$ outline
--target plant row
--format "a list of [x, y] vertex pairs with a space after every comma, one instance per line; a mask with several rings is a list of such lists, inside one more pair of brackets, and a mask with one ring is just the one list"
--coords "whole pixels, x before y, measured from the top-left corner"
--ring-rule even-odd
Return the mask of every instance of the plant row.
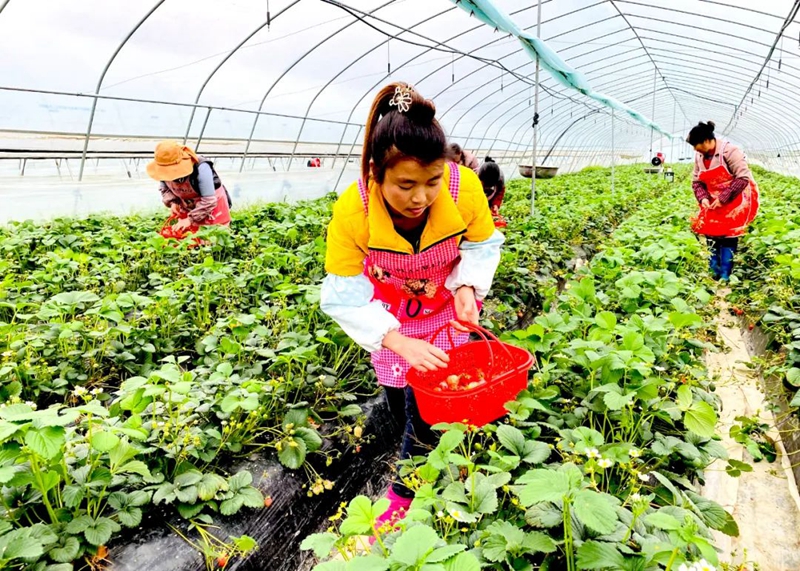
[[[416, 493], [410, 512], [397, 525], [374, 529], [375, 519], [386, 507], [386, 501], [358, 497], [334, 516], [329, 531], [308, 537], [303, 545], [325, 560], [333, 550], [337, 557], [317, 565], [314, 571], [451, 571], [559, 569], [668, 570], [707, 569], [718, 563], [711, 530], [737, 536], [736, 522], [721, 506], [699, 495], [695, 487], [712, 461], [728, 458], [715, 429], [719, 404], [701, 356], [711, 347], [711, 293], [697, 282], [705, 267], [703, 247], [688, 229], [687, 218], [694, 208], [692, 195], [686, 189], [641, 203], [604, 243], [588, 265], [573, 273], [562, 292], [548, 291], [542, 312], [527, 329], [504, 333], [504, 339], [533, 351], [538, 361], [528, 388], [506, 406], [510, 414], [500, 422], [478, 428], [464, 424], [440, 425], [441, 441], [428, 455], [410, 460], [400, 474]], [[733, 476], [746, 467], [731, 459], [726, 469]], [[364, 536], [375, 537], [371, 548]]]
[[736, 314], [746, 313], [752, 323], [758, 323], [771, 337], [771, 357], [766, 367], [766, 374], [776, 374], [783, 378], [788, 400], [792, 407], [800, 407], [800, 320], [800, 257], [797, 252], [800, 241], [800, 185], [795, 177], [785, 176], [754, 168], [761, 195], [761, 206], [759, 214], [749, 231], [742, 239], [736, 267], [731, 298]]
[[[210, 245], [194, 249], [159, 237], [157, 217], [62, 219], [48, 224], [18, 223], [0, 230], [0, 482], [6, 518], [0, 533], [0, 566], [56, 571], [76, 560], [100, 561], [106, 544], [124, 528], [137, 528], [146, 509], [173, 507], [199, 529], [215, 517], [266, 505], [246, 474], [230, 474], [225, 470], [236, 458], [267, 447], [287, 468], [305, 470], [309, 495], [330, 490], [323, 466], [339, 455], [356, 452], [364, 434], [359, 402], [376, 388], [365, 354], [318, 310], [318, 286], [324, 275], [324, 234], [333, 198], [293, 206], [274, 204], [236, 214], [231, 232], [203, 230]], [[525, 309], [562, 275], [576, 245], [594, 244], [645, 197], [664, 192], [668, 186], [630, 169], [618, 172], [616, 192], [608, 193], [609, 173], [597, 169], [540, 184], [536, 216], [528, 219], [527, 191], [521, 184], [510, 188], [506, 209], [512, 225], [498, 277], [493, 315], [500, 327], [518, 323], [517, 308]]]

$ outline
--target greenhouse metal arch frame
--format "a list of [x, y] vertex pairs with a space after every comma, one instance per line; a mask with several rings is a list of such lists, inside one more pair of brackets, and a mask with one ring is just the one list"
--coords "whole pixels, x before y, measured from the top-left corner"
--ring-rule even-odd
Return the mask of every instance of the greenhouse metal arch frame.
[[[191, 103], [131, 97], [127, 100], [181, 106], [191, 110], [183, 138], [189, 140], [198, 106], [207, 110], [196, 144], [203, 140], [212, 110], [221, 109], [255, 116], [242, 156], [243, 169], [261, 115], [294, 117], [301, 122], [289, 158], [290, 165], [303, 141], [308, 120], [342, 124], [334, 158], [342, 157], [345, 161], [355, 153], [362, 125], [351, 120], [380, 83], [402, 76], [413, 84], [426, 84], [469, 58], [478, 64], [436, 91], [435, 99], [444, 98], [439, 115], [444, 118], [466, 103], [449, 131], [454, 139], [477, 144], [477, 149], [494, 151], [501, 141], [517, 141], [513, 156], [523, 156], [531, 150], [526, 139], [534, 111], [524, 107], [524, 91], [534, 83], [525, 73], [534, 60], [520, 61], [521, 50], [518, 45], [503, 54], [489, 53], [507, 40], [504, 35], [465, 49], [450, 45], [492, 31], [479, 22], [441, 40], [416, 30], [441, 20], [454, 21], [469, 18], [449, 2], [438, 3], [438, 13], [402, 24], [379, 17], [378, 12], [397, 4], [391, 0], [364, 9], [331, 0], [290, 0], [240, 38], [204, 78]], [[683, 127], [713, 114], [722, 130], [755, 154], [770, 154], [786, 148], [792, 158], [800, 115], [792, 106], [780, 106], [780, 102], [797, 101], [800, 76], [791, 59], [797, 56], [797, 46], [783, 44], [782, 37], [795, 35], [798, 2], [785, 2], [783, 13], [771, 13], [741, 5], [731, 5], [709, 0], [696, 1], [697, 11], [687, 10], [686, 5], [646, 4], [632, 0], [592, 0], [561, 13], [553, 0], [543, 0], [542, 6], [551, 12], [542, 20], [545, 36], [549, 27], [568, 20], [574, 24], [544, 38], [545, 42], [569, 43], [561, 52], [619, 37], [619, 41], [585, 51], [570, 60], [581, 72], [580, 59], [594, 53], [610, 52], [585, 64], [598, 66], [586, 76], [594, 82], [602, 71], [613, 75], [630, 71], [629, 77], [616, 77], [595, 86], [618, 98], [624, 93], [626, 101], [636, 101], [635, 108], [677, 134], [671, 116], [674, 108]], [[324, 2], [348, 16], [341, 26], [301, 54], [270, 84], [257, 108], [233, 108], [201, 101], [212, 78], [266, 28], [280, 26], [282, 14], [314, 8]], [[328, 40], [357, 33], [368, 25], [385, 36], [365, 48], [360, 56], [330, 73], [306, 104], [303, 113], [262, 112], [272, 93], [306, 60], [319, 54]], [[347, 120], [340, 122], [321, 117], [326, 110], [317, 105], [329, 87], [342, 84], [348, 72], [391, 42], [415, 45], [420, 51], [400, 61], [364, 89], [354, 91]], [[566, 143], [578, 144], [583, 130], [587, 140], [596, 138], [597, 130], [572, 123], [577, 105], [590, 112], [601, 107], [545, 75], [538, 86], [545, 90], [540, 141], [544, 148], [571, 125], [575, 135], [560, 139]], [[93, 92], [74, 94], [92, 99], [92, 109], [83, 137], [79, 181], [82, 177], [93, 134], [94, 112], [99, 100], [126, 100], [124, 96], [111, 97], [100, 94], [107, 74], [120, 54], [146, 23], [157, 20], [159, 11], [168, 0], [155, 1], [116, 46], [99, 76]], [[664, 90], [652, 90], [652, 105], [641, 99], [647, 93], [625, 91], [642, 80], [638, 67], [651, 70]], [[619, 116], [616, 121], [633, 128], [619, 140], [622, 148], [642, 148], [652, 130], [636, 128]], [[725, 82], [712, 90], [727, 101], [716, 103], [707, 100], [708, 54], [715, 54], [715, 75]], [[444, 51], [454, 58], [423, 73], [411, 72], [409, 65]], [[0, 21], [13, 18], [16, 0], [0, 2]], [[356, 128], [355, 140], [346, 154], [343, 143], [349, 128]], [[457, 100], [449, 101], [449, 93], [461, 84], [470, 89]], [[539, 3], [509, 13], [512, 18], [525, 18]], [[600, 112], [600, 132], [608, 134], [610, 114]], [[499, 89], [490, 87], [497, 81], [493, 67], [509, 80]], [[497, 104], [496, 97], [505, 95], [518, 82], [524, 86]], [[715, 38], [725, 35], [736, 45], [706, 40], [703, 35]], [[7, 85], [2, 90], [36, 91], [24, 85]], [[709, 11], [724, 6], [729, 9], [724, 18]], [[563, 39], [578, 31], [584, 36], [577, 42]], [[586, 31], [598, 27], [601, 32], [586, 39]], [[698, 35], [676, 33], [675, 25]], [[609, 24], [623, 23], [620, 29], [608, 29]], [[604, 17], [593, 17], [604, 9]], [[37, 91], [60, 93], [58, 89]], [[411, 20], [415, 10], [407, 10]], [[466, 133], [458, 131], [463, 123]]]

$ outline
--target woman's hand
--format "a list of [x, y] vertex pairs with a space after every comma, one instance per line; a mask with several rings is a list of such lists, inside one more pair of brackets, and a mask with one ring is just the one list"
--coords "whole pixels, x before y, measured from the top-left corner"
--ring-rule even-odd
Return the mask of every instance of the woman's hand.
[[422, 372], [445, 368], [449, 362], [449, 357], [444, 351], [425, 341], [404, 336], [397, 331], [391, 331], [383, 338], [383, 346], [388, 349], [394, 352], [404, 359], [415, 369]]
[[[479, 311], [477, 305], [474, 288], [470, 286], [461, 286], [455, 293], [454, 297], [456, 317], [459, 321], [463, 321], [471, 323], [475, 325], [479, 325]], [[455, 321], [451, 321], [451, 325], [456, 329], [463, 332], [471, 331]]]
[[710, 205], [709, 208], [713, 210], [713, 209], [717, 209], [721, 207], [722, 205], [719, 199], [715, 199]]
[[192, 224], [192, 219], [188, 218], [183, 218], [179, 219], [173, 227], [174, 231], [185, 231], [190, 228]]
[[709, 209], [711, 204], [710, 200], [706, 198], [701, 201], [701, 207], [705, 209]]
[[177, 217], [180, 216], [183, 211], [183, 209], [180, 204], [176, 203], [173, 202], [170, 206], [170, 210], [172, 215]]

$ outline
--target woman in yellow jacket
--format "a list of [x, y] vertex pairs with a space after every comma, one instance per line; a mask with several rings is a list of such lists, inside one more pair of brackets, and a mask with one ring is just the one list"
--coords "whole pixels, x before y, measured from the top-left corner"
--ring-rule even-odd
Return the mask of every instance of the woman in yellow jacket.
[[[435, 106], [405, 83], [392, 83], [381, 90], [373, 102], [365, 132], [360, 179], [348, 188], [337, 201], [328, 231], [326, 275], [321, 292], [321, 309], [336, 321], [353, 340], [370, 352], [379, 383], [384, 387], [389, 409], [405, 430], [400, 458], [423, 454], [436, 440], [429, 427], [420, 418], [412, 390], [406, 384], [406, 374], [411, 367], [425, 372], [445, 367], [449, 359], [445, 351], [450, 349], [448, 335], [439, 335], [432, 345], [429, 341], [433, 333], [457, 320], [478, 323], [480, 303], [489, 290], [499, 261], [503, 235], [496, 231], [480, 180], [471, 169], [446, 161], [447, 143], [445, 134], [435, 117]], [[380, 521], [403, 515], [414, 494], [400, 481], [394, 482], [387, 495], [391, 505]], [[457, 345], [465, 343], [470, 336], [463, 331], [452, 337]]]

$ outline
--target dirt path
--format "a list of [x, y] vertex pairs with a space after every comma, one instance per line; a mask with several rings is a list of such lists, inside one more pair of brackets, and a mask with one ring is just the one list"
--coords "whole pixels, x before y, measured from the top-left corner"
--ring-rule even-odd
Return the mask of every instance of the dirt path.
[[[757, 416], [772, 427], [775, 422], [773, 414], [767, 409], [757, 376], [746, 366], [750, 359], [740, 327], [730, 315], [727, 303], [721, 299], [717, 304], [720, 311], [716, 319], [718, 337], [725, 347], [724, 351], [707, 354], [706, 361], [710, 374], [717, 379], [717, 391], [723, 403], [719, 428], [725, 446], [731, 458], [753, 464], [753, 471], [736, 478], [728, 476], [724, 469], [727, 462], [718, 461], [708, 468], [703, 495], [716, 501], [733, 514], [740, 528], [740, 537], [732, 538], [715, 533], [716, 544], [721, 549], [720, 560], [740, 565], [746, 562], [756, 562], [760, 571], [800, 571], [800, 499], [795, 481], [785, 454], [780, 454], [778, 460], [771, 464], [764, 461], [756, 463], [744, 448], [729, 437], [729, 430], [737, 416]], [[776, 431], [772, 428], [770, 435], [775, 441], [780, 440]]]

